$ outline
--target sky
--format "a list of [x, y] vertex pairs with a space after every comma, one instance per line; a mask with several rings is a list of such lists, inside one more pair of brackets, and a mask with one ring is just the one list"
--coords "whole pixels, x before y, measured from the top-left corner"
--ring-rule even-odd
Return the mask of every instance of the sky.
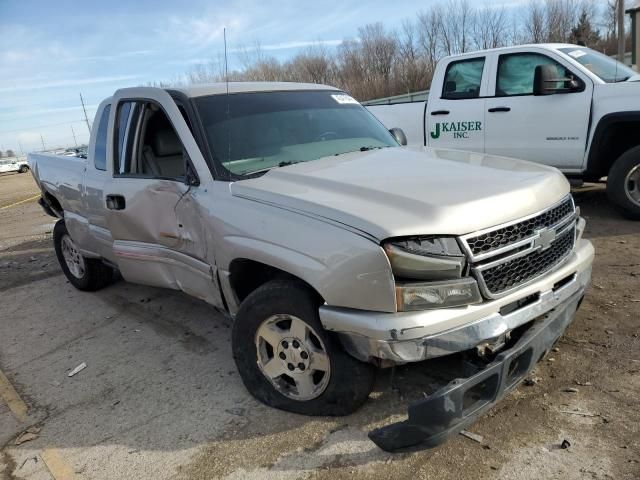
[[[338, 1], [270, 0], [112, 0], [108, 1], [44, 0], [0, 0], [0, 151], [11, 149], [18, 153], [54, 147], [74, 145], [88, 142], [89, 134], [80, 102], [82, 93], [90, 123], [99, 103], [119, 88], [140, 85], [154, 81], [171, 81], [184, 74], [195, 65], [219, 58], [223, 51], [223, 27], [227, 29], [230, 70], [241, 66], [237, 50], [260, 43], [263, 52], [282, 60], [293, 56], [307, 46], [319, 43], [334, 49], [343, 39], [357, 39], [358, 28], [368, 23], [381, 22], [390, 29], [399, 27], [404, 20], [439, 0], [342, 0]], [[519, 0], [485, 0], [483, 4], [515, 4]]]

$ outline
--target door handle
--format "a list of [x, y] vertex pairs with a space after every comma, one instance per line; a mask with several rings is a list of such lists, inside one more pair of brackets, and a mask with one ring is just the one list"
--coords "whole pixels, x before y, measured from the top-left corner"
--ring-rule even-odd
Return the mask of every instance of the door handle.
[[439, 110], [435, 111], [432, 111], [431, 114], [432, 116], [441, 115], [448, 115], [450, 112], [447, 110]]
[[502, 106], [501, 107], [497, 107], [489, 108], [488, 111], [489, 113], [502, 112], [510, 112], [512, 108], [508, 107]]
[[125, 196], [120, 195], [110, 194], [106, 196], [106, 205], [108, 209], [113, 210], [124, 210], [126, 206]]

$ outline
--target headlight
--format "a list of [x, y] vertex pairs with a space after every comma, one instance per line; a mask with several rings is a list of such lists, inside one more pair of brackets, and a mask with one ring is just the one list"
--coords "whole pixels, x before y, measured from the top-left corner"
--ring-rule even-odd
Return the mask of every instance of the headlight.
[[389, 260], [396, 282], [396, 299], [398, 311], [405, 311], [453, 307], [478, 303], [482, 301], [477, 283], [473, 278], [467, 277], [468, 273], [466, 258], [454, 237], [413, 237], [405, 239], [395, 239], [384, 243], [383, 247]]
[[462, 306], [481, 302], [482, 298], [479, 291], [477, 283], [473, 278], [467, 278], [454, 281], [398, 284], [396, 286], [397, 311], [406, 311], [430, 309]]
[[389, 259], [394, 275], [398, 278], [402, 278], [426, 280], [439, 280], [461, 278], [466, 265], [466, 259], [455, 239], [451, 237], [416, 237], [408, 239], [390, 241], [382, 245]]

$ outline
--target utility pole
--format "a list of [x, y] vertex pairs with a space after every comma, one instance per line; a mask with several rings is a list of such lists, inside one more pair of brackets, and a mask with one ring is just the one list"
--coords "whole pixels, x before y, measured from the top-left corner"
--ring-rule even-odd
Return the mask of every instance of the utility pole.
[[42, 144], [43, 148], [43, 152], [44, 151], [46, 150], [44, 140], [42, 134], [40, 134]]
[[81, 93], [80, 92], [80, 97], [82, 106], [84, 113], [86, 123], [88, 128], [89, 134], [91, 133], [91, 127], [88, 118], [84, 102], [83, 98]]
[[21, 142], [18, 139], [19, 150], [20, 148], [21, 157], [24, 153], [24, 152]]
[[624, 64], [625, 57], [624, 59], [625, 50], [625, 32], [624, 23], [625, 19], [624, 0], [618, 0], [617, 12], [618, 34], [618, 60]]
[[77, 145], [78, 147], [77, 142], [74, 130], [72, 125], [70, 125], [72, 133], [74, 139], [74, 143], [77, 148]]

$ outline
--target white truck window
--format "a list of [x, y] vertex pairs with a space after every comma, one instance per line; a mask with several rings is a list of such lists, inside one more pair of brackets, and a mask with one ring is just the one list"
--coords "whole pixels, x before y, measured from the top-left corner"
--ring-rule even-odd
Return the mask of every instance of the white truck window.
[[[498, 62], [498, 66], [496, 88], [496, 96], [529, 95], [533, 95], [535, 68], [540, 65], [551, 65], [557, 68], [557, 78], [569, 78], [570, 74], [565, 67], [545, 55], [534, 53], [515, 53], [513, 54], [501, 55]], [[555, 88], [560, 89], [564, 87], [563, 82], [558, 82]]]
[[94, 165], [96, 169], [106, 171], [106, 152], [107, 130], [110, 111], [110, 105], [106, 105], [101, 116], [96, 137], [94, 155]]
[[484, 57], [470, 59], [452, 62], [447, 67], [444, 80], [442, 99], [461, 99], [478, 98], [479, 96], [485, 61]]

